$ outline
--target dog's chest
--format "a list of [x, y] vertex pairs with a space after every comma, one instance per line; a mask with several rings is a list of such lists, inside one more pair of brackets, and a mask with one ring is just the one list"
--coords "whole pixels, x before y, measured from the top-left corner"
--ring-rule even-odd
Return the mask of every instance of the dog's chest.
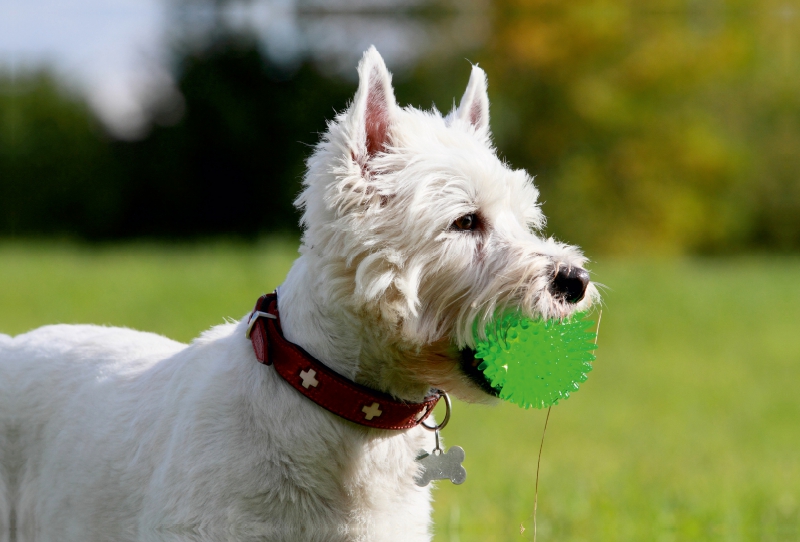
[[228, 514], [241, 518], [235, 522], [238, 539], [246, 539], [246, 533], [262, 536], [277, 528], [282, 539], [305, 539], [304, 533], [326, 534], [323, 539], [332, 541], [429, 540], [430, 518], [430, 488], [420, 488], [414, 482], [418, 467], [413, 449], [425, 447], [428, 435], [420, 431], [412, 435], [394, 433], [378, 438], [369, 438], [359, 429], [348, 430], [349, 436], [338, 443], [326, 442], [306, 443], [304, 448], [285, 449], [282, 461], [263, 477], [260, 488], [236, 499], [238, 509]]
[[414, 480], [420, 466], [415, 460], [418, 450], [427, 447], [430, 434], [419, 428], [403, 434], [395, 434], [365, 442], [360, 457], [352, 457], [344, 480], [346, 493], [351, 506], [349, 525], [358, 533], [366, 535], [368, 540], [398, 540], [428, 540], [430, 517], [430, 489], [417, 486]]

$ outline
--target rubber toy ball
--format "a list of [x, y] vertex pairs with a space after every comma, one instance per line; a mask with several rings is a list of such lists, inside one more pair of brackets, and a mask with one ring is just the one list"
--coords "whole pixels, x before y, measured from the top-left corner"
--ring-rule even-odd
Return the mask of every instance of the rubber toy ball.
[[547, 408], [570, 396], [585, 381], [595, 359], [593, 352], [596, 348], [594, 326], [595, 322], [586, 319], [586, 313], [578, 313], [561, 320], [534, 320], [521, 317], [516, 313], [511, 313], [489, 322], [485, 330], [485, 340], [476, 333], [476, 348], [475, 357], [480, 359], [479, 369], [500, 398], [526, 408]]

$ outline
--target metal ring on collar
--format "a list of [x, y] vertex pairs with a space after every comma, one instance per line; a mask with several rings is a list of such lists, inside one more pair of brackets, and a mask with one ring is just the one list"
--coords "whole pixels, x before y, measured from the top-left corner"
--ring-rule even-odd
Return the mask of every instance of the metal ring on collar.
[[445, 416], [443, 420], [440, 424], [433, 426], [427, 425], [424, 420], [421, 424], [425, 429], [432, 431], [438, 431], [442, 429], [446, 426], [449, 421], [452, 407], [450, 399], [447, 393], [443, 391], [440, 391], [440, 397], [444, 398], [446, 407], [446, 411]]

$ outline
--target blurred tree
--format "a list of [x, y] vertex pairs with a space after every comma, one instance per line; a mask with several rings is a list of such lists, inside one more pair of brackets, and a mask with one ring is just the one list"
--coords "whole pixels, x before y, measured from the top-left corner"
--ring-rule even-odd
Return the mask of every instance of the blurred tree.
[[[625, 1], [578, 0], [566, 4], [545, 0], [496, 0], [492, 41], [480, 58], [491, 74], [495, 138], [512, 163], [537, 173], [552, 231], [563, 238], [601, 252], [710, 252], [755, 247], [800, 247], [800, 161], [797, 156], [800, 73], [796, 61], [796, 27], [778, 12], [745, 2], [703, 9], [668, 0], [644, 7]], [[779, 71], [774, 59], [784, 59]]]
[[[786, 9], [760, 9], [750, 0], [739, 0], [712, 7], [661, 0], [645, 9], [628, 0], [496, 0], [487, 16], [492, 25], [485, 48], [447, 52], [437, 49], [394, 77], [399, 103], [449, 110], [466, 85], [468, 71], [464, 56], [486, 68], [489, 76], [492, 126], [498, 148], [513, 166], [530, 170], [540, 187], [550, 230], [562, 239], [585, 246], [588, 253], [703, 253], [757, 248], [800, 249], [800, 83], [799, 18]], [[267, 231], [296, 229], [297, 215], [290, 204], [300, 189], [303, 161], [335, 112], [343, 109], [355, 90], [355, 81], [344, 81], [307, 59], [290, 68], [269, 58], [257, 37], [232, 34], [218, 15], [204, 38], [189, 35], [177, 54], [176, 71], [183, 104], [154, 100], [154, 128], [141, 142], [109, 141], [97, 128], [83, 105], [42, 74], [0, 80], [0, 233], [72, 233], [86, 238], [156, 236], [185, 237], [221, 234], [253, 237]]]
[[744, 89], [742, 104], [728, 102], [723, 112], [730, 121], [731, 129], [745, 133], [748, 147], [752, 149], [756, 164], [753, 175], [740, 184], [741, 197], [748, 202], [753, 220], [747, 224], [748, 238], [752, 246], [766, 247], [788, 250], [800, 249], [800, 137], [800, 15], [794, 6], [786, 4], [774, 6], [751, 20], [754, 47], [758, 54], [752, 66], [752, 76]]
[[115, 144], [116, 152], [128, 175], [121, 232], [124, 236], [153, 235], [186, 236], [232, 234], [254, 237], [266, 231], [296, 229], [298, 218], [291, 203], [299, 192], [305, 159], [336, 108], [342, 109], [353, 91], [350, 84], [323, 77], [307, 63], [290, 73], [272, 63], [260, 53], [254, 39], [228, 35], [219, 37], [202, 50], [192, 52], [180, 60], [178, 87], [185, 101], [185, 114], [174, 126], [156, 126], [143, 141]]
[[323, 76], [307, 62], [290, 71], [274, 64], [259, 51], [255, 40], [244, 36], [221, 35], [200, 50], [192, 50], [180, 59], [178, 86], [183, 98], [183, 115], [171, 109], [175, 104], [153, 101], [154, 127], [142, 141], [111, 141], [98, 126], [82, 101], [66, 92], [44, 71], [0, 80], [0, 232], [13, 235], [58, 234], [94, 239], [129, 237], [187, 237], [227, 234], [254, 237], [267, 231], [296, 231], [298, 217], [291, 203], [299, 192], [305, 158], [336, 109], [342, 110], [354, 91], [352, 84]]
[[0, 232], [13, 235], [52, 234], [99, 238], [115, 233], [120, 210], [120, 178], [107, 139], [82, 101], [64, 90], [45, 70], [18, 74], [13, 81], [8, 75], [0, 77]]
[[577, 1], [552, 14], [546, 2], [506, 0], [498, 3], [497, 27], [486, 60], [497, 68], [496, 87], [509, 89], [494, 102], [500, 122], [497, 137], [512, 162], [537, 172], [552, 230], [565, 239], [605, 252], [660, 252], [697, 251], [738, 242], [739, 231], [729, 222], [738, 214], [731, 193], [741, 169], [749, 167], [748, 157], [741, 154], [742, 142], [725, 131], [720, 119], [709, 110], [708, 86], [715, 81], [738, 77], [749, 56], [749, 39], [736, 24], [700, 29], [681, 15], [660, 14], [657, 18], [635, 13], [621, 2], [600, 6], [590, 1]]

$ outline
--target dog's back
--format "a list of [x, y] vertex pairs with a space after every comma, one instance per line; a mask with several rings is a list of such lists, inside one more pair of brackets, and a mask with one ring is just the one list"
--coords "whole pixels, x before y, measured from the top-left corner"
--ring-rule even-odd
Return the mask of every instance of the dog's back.
[[[47, 326], [13, 338], [6, 336], [0, 337], [0, 375], [2, 384], [2, 433], [0, 437], [0, 452], [2, 471], [0, 503], [3, 513], [3, 533], [19, 530], [18, 540], [36, 540], [43, 524], [37, 519], [68, 512], [69, 507], [81, 508], [81, 503], [61, 501], [62, 510], [48, 510], [48, 503], [58, 501], [46, 497], [77, 495], [76, 488], [63, 487], [82, 475], [73, 468], [63, 468], [73, 456], [92, 455], [91, 448], [97, 446], [105, 433], [106, 440], [123, 444], [128, 427], [110, 427], [103, 422], [128, 409], [141, 420], [146, 413], [136, 405], [136, 389], [142, 382], [142, 376], [158, 362], [176, 354], [187, 346], [157, 335], [124, 329], [96, 326], [56, 325]], [[114, 506], [112, 492], [97, 491], [97, 500], [106, 499], [106, 506]], [[92, 465], [99, 477], [103, 470], [102, 458]], [[123, 415], [116, 423], [129, 424], [132, 417]], [[102, 474], [108, 482], [114, 478], [113, 472]], [[111, 457], [119, 452], [112, 447], [107, 452]], [[69, 528], [68, 524], [60, 523], [58, 529]], [[92, 485], [92, 476], [82, 480]], [[109, 457], [109, 464], [120, 458]], [[159, 380], [152, 379], [151, 386]]]

